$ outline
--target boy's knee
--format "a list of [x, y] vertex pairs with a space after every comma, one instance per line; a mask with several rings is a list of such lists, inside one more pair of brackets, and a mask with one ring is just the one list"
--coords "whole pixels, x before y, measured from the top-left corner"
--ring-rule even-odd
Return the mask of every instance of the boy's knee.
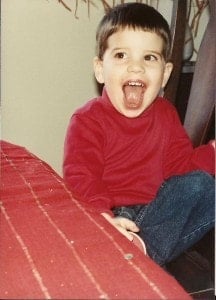
[[[200, 196], [205, 194], [214, 195], [215, 186], [214, 177], [209, 174], [203, 171], [197, 170], [183, 175], [171, 177], [169, 181], [170, 183], [170, 188], [180, 192], [180, 194], [189, 195], [187, 196], [192, 195], [191, 196], [196, 194]], [[212, 198], [211, 196], [209, 197]]]
[[197, 171], [193, 171], [184, 175], [176, 176], [174, 176], [174, 178], [176, 177], [177, 182], [175, 183], [186, 184], [187, 184], [195, 186], [209, 186], [214, 185], [214, 180], [213, 176], [204, 171], [198, 170]]
[[195, 202], [200, 201], [211, 206], [214, 205], [215, 185], [214, 178], [209, 174], [203, 171], [194, 171], [190, 173], [184, 177], [187, 182], [187, 176], [189, 177], [188, 182], [185, 186], [185, 193], [189, 195], [191, 200], [194, 199]]
[[205, 189], [203, 190], [210, 189], [214, 189], [214, 178], [209, 174], [203, 171], [194, 171], [188, 174], [191, 178], [192, 182], [194, 188], [200, 190]]

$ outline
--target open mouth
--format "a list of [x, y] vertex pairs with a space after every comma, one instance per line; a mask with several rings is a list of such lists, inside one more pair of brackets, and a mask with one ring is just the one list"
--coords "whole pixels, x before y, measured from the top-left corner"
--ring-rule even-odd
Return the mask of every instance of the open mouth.
[[123, 86], [124, 99], [125, 105], [129, 108], [136, 109], [140, 107], [143, 101], [144, 94], [146, 89], [146, 85], [142, 81], [138, 80], [133, 81], [131, 80], [132, 81], [127, 81]]

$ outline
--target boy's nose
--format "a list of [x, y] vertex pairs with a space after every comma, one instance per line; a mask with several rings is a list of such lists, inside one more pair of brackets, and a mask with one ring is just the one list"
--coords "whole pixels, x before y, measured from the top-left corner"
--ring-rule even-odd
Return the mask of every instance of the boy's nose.
[[128, 66], [127, 70], [129, 71], [127, 72], [133, 72], [137, 73], [141, 72], [145, 72], [145, 68], [143, 62], [142, 60], [142, 62], [138, 61], [131, 61]]

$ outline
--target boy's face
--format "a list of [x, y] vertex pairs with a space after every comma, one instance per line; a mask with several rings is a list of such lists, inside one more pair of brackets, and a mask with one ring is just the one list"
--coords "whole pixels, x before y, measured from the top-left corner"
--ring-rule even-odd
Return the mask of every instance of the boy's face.
[[107, 44], [108, 46], [101, 61], [97, 56], [94, 60], [94, 67], [96, 79], [101, 83], [104, 83], [110, 100], [115, 108], [122, 114], [127, 117], [133, 118], [138, 116], [150, 106], [157, 96], [161, 88], [165, 86], [172, 70], [172, 63], [165, 63], [162, 53], [163, 47], [163, 39], [155, 33], [141, 30], [134, 30], [130, 28], [126, 28], [115, 33], [108, 38]]

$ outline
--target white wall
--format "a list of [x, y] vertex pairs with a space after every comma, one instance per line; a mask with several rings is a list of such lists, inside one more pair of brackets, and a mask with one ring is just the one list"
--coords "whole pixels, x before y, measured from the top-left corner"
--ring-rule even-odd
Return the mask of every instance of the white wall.
[[60, 173], [61, 169], [63, 143], [66, 129], [70, 116], [75, 109], [91, 97], [97, 95], [92, 70], [92, 59], [94, 55], [95, 29], [102, 13], [99, 9], [91, 9], [91, 20], [88, 19], [86, 5], [81, 9], [82, 0], [80, 3], [79, 20], [75, 19], [73, 14], [69, 12], [55, 0], [3, 0], [2, 5], [2, 131], [2, 139], [24, 146], [50, 164]]
[[[72, 112], [88, 100], [97, 95], [97, 91], [92, 70], [92, 60], [95, 49], [95, 33], [97, 25], [104, 12], [99, 0], [94, 1], [99, 8], [91, 7], [90, 20], [87, 13], [87, 6], [83, 1], [79, 1], [78, 20], [56, 0], [2, 0], [2, 129], [2, 139], [25, 147], [47, 162], [60, 174], [63, 154], [63, 146], [66, 129]], [[168, 22], [170, 18], [171, 0], [163, 1], [162, 11], [166, 14]], [[74, 9], [75, 0], [64, 0]]]

